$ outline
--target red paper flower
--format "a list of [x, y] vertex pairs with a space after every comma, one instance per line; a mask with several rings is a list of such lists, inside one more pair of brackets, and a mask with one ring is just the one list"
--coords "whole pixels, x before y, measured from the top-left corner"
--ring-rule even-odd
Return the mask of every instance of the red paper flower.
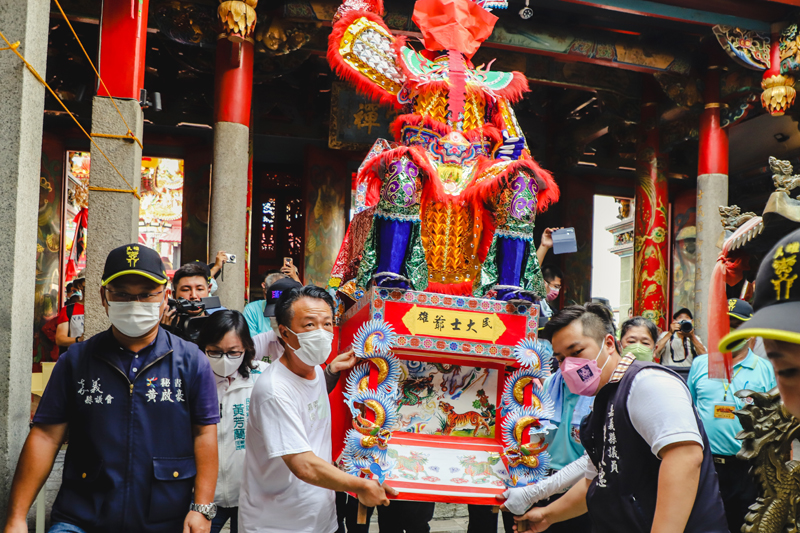
[[483, 42], [489, 37], [498, 18], [479, 6], [471, 0], [418, 0], [414, 8], [413, 19], [422, 32], [425, 46], [427, 50], [457, 50], [470, 59]]

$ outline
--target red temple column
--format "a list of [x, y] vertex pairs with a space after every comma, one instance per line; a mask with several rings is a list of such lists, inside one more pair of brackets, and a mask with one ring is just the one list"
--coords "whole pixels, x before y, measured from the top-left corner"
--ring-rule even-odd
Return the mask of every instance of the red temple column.
[[711, 277], [720, 250], [717, 245], [723, 233], [723, 229], [719, 216], [719, 206], [726, 206], [728, 201], [728, 132], [721, 128], [720, 77], [723, 66], [721, 54], [709, 55], [711, 62], [706, 72], [704, 95], [705, 108], [700, 119], [696, 214], [696, 259], [695, 282], [694, 323], [698, 335], [704, 340], [708, 339], [708, 310], [707, 306]]
[[253, 69], [253, 42], [249, 37], [233, 36], [227, 38], [223, 36], [217, 41], [215, 83], [214, 157], [212, 170], [211, 201], [209, 228], [209, 255], [213, 256], [220, 250], [237, 256], [236, 264], [226, 265], [224, 282], [220, 283], [218, 293], [224, 306], [233, 309], [243, 310], [246, 287], [246, 263], [248, 230], [247, 226], [249, 149]]
[[642, 141], [637, 152], [637, 180], [635, 191], [634, 264], [634, 315], [648, 317], [662, 330], [668, 326], [667, 309], [667, 298], [669, 277], [667, 270], [669, 249], [668, 242], [668, 190], [666, 174], [666, 158], [660, 154], [660, 144], [658, 127], [657, 92], [655, 81], [647, 77], [642, 101], [641, 118]]
[[[97, 148], [91, 147], [91, 183], [89, 194], [88, 240], [86, 273], [88, 286], [99, 286], [105, 259], [109, 251], [121, 245], [138, 242], [139, 200], [130, 189], [138, 190], [140, 184], [143, 129], [143, 113], [139, 103], [139, 92], [144, 82], [148, 0], [127, 1], [115, 0], [103, 0], [101, 13], [100, 40], [98, 67], [103, 84], [98, 79], [98, 91], [93, 100], [91, 133]], [[109, 324], [97, 291], [86, 291], [85, 331], [88, 336], [108, 328]], [[100, 152], [98, 148], [111, 160], [113, 167]]]

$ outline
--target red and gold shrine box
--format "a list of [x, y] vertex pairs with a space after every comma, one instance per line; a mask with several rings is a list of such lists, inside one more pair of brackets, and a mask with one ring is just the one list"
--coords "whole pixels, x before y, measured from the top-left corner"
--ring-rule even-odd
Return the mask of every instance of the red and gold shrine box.
[[[400, 491], [398, 499], [496, 505], [495, 496], [503, 492], [509, 479], [506, 459], [502, 457], [500, 402], [506, 379], [518, 365], [513, 355], [515, 345], [524, 338], [536, 338], [538, 323], [538, 305], [517, 305], [493, 300], [391, 289], [373, 288], [342, 317], [339, 333], [339, 352], [348, 351], [359, 328], [369, 320], [382, 320], [391, 325], [397, 335], [393, 353], [401, 362], [401, 372], [397, 410], [399, 422], [393, 429], [388, 451], [389, 459], [394, 465], [386, 479], [388, 484]], [[347, 376], [342, 376], [339, 386], [330, 396], [333, 413], [333, 455], [336, 459], [342, 453], [345, 433], [352, 425], [351, 415], [344, 403], [342, 389]]]

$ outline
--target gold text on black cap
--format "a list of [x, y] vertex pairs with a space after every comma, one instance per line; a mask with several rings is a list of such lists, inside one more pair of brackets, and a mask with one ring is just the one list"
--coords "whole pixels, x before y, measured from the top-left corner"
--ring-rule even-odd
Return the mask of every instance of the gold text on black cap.
[[771, 280], [776, 292], [776, 300], [781, 301], [781, 284], [786, 283], [784, 299], [789, 299], [790, 290], [794, 282], [797, 278], [798, 274], [791, 275], [797, 259], [797, 253], [800, 252], [800, 242], [794, 242], [786, 245], [778, 247], [774, 255], [772, 266], [777, 279]]
[[135, 267], [139, 259], [138, 257], [139, 253], [139, 246], [128, 246], [126, 250], [127, 252], [127, 261], [130, 267]]

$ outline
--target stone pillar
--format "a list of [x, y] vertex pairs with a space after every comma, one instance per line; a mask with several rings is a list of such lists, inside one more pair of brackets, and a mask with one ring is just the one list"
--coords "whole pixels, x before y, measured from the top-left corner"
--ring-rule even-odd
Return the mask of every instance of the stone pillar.
[[[93, 188], [128, 189], [128, 186], [100, 153], [92, 146], [91, 157], [88, 227], [87, 231], [85, 315], [85, 331], [87, 337], [111, 327], [100, 299], [100, 285], [106, 257], [113, 248], [138, 241], [139, 201], [132, 193], [99, 191]], [[138, 190], [140, 184], [142, 151], [137, 143], [127, 140], [94, 137], [95, 142], [132, 186]], [[110, 98], [95, 95], [92, 110], [92, 134], [98, 133], [119, 135], [124, 133], [124, 125]], [[142, 139], [143, 129], [143, 112], [137, 101], [116, 99], [116, 104], [137, 138]]]
[[[3, 237], [0, 241], [0, 261], [6, 288], [0, 294], [0, 415], [0, 524], [5, 524], [7, 500], [18, 456], [28, 432], [31, 383], [32, 348], [38, 197], [45, 88], [11, 50], [0, 51], [0, 76], [3, 92], [0, 102], [0, 190], [0, 226], [3, 230]], [[18, 50], [41, 75], [45, 77], [50, 0], [0, 0], [0, 19], [3, 33], [12, 43], [20, 41]], [[9, 45], [0, 40], [0, 49]]]
[[[91, 147], [91, 162], [87, 246], [85, 333], [87, 337], [110, 327], [99, 293], [100, 284], [106, 258], [111, 249], [138, 241], [139, 199], [130, 192], [100, 191], [96, 188], [128, 190], [132, 187], [138, 190], [141, 178], [141, 146], [132, 139], [94, 137], [94, 141], [123, 176], [125, 181], [96, 148]], [[103, 80], [93, 101], [91, 134], [128, 135], [128, 130], [141, 141], [143, 137], [143, 113], [138, 101], [140, 91], [143, 87], [148, 8], [149, 0], [138, 0], [133, 11], [131, 3], [114, 0], [103, 0], [100, 32], [99, 71]], [[110, 97], [114, 97], [119, 113]]]
[[696, 255], [694, 323], [696, 332], [704, 341], [708, 339], [707, 320], [708, 307], [707, 303], [712, 273], [720, 251], [717, 246], [724, 231], [719, 218], [719, 206], [728, 206], [728, 132], [720, 127], [720, 65], [710, 65], [706, 74], [704, 95], [705, 109], [700, 119], [696, 214]]
[[249, 131], [253, 68], [253, 45], [250, 41], [233, 42], [223, 37], [217, 41], [216, 62], [214, 145], [211, 187], [211, 201], [209, 227], [209, 260], [220, 250], [237, 255], [237, 263], [224, 266], [224, 280], [219, 282], [218, 294], [224, 307], [242, 311], [245, 299], [245, 268], [246, 260], [249, 148]]
[[642, 102], [641, 118], [642, 140], [637, 153], [637, 180], [635, 192], [634, 257], [634, 315], [649, 318], [663, 331], [668, 327], [667, 308], [669, 278], [667, 268], [669, 253], [669, 236], [667, 215], [668, 203], [668, 187], [666, 175], [667, 159], [660, 152], [660, 141], [657, 123], [658, 117], [655, 81], [647, 77]]

